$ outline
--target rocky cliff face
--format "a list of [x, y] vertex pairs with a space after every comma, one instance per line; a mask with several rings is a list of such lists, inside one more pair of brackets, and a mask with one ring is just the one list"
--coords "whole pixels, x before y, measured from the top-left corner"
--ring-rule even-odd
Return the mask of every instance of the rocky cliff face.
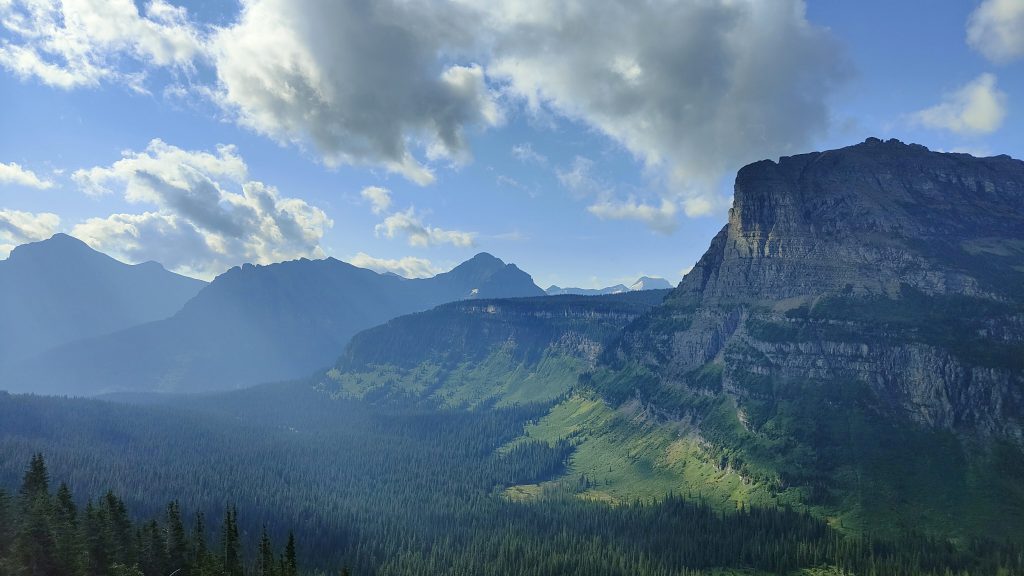
[[[1005, 156], [986, 158], [932, 152], [921, 146], [873, 139], [849, 148], [755, 163], [739, 171], [729, 220], [696, 267], [660, 307], [634, 322], [603, 356], [605, 369], [594, 380], [614, 402], [643, 402], [664, 418], [689, 422], [710, 449], [749, 474], [786, 486], [803, 485], [824, 501], [850, 492], [849, 477], [881, 479], [878, 464], [905, 459], [908, 475], [935, 468], [935, 459], [949, 458], [962, 467], [941, 473], [967, 477], [991, 464], [977, 464], [974, 456], [1009, 443], [1012, 462], [1024, 462], [1024, 233], [1024, 163]], [[912, 452], [905, 440], [918, 434], [931, 439]], [[889, 486], [893, 501], [909, 497]], [[939, 439], [958, 438], [953, 449]]]
[[778, 300], [794, 297], [813, 297], [835, 290], [896, 295], [904, 284], [931, 294], [957, 294], [998, 298], [1021, 293], [1020, 287], [992, 278], [998, 271], [980, 269], [985, 261], [970, 262], [972, 256], [1013, 256], [1018, 266], [1024, 258], [1024, 162], [1005, 156], [978, 159], [965, 154], [934, 153], [922, 146], [870, 139], [862, 144], [838, 150], [781, 158], [778, 163], [767, 160], [744, 167], [736, 177], [734, 205], [728, 222], [693, 272], [683, 282], [674, 297], [689, 302], [711, 301]]
[[687, 375], [710, 362], [723, 362], [726, 385], [739, 373], [759, 373], [786, 380], [857, 381], [870, 386], [882, 410], [907, 416], [918, 423], [963, 432], [1001, 435], [1024, 443], [1021, 423], [1024, 407], [1024, 163], [1005, 156], [980, 159], [966, 155], [934, 153], [921, 146], [871, 139], [858, 146], [755, 163], [739, 171], [729, 220], [702, 259], [650, 321], [627, 333], [609, 362], [637, 361], [658, 373], [666, 386], [687, 386]]

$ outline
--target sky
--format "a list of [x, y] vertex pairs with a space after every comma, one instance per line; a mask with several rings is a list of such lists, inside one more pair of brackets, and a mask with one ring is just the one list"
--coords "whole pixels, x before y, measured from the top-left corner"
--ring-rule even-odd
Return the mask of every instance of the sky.
[[920, 143], [934, 150], [1024, 157], [1024, 0], [933, 1], [585, 0], [277, 0], [209, 1], [149, 0], [0, 0], [0, 259], [15, 246], [65, 231], [126, 262], [156, 260], [172, 270], [208, 280], [236, 264], [330, 257], [407, 276], [432, 276], [484, 250], [527, 270], [539, 285], [602, 287], [650, 275], [678, 282], [727, 220], [735, 172], [752, 161], [856, 144], [871, 136]]

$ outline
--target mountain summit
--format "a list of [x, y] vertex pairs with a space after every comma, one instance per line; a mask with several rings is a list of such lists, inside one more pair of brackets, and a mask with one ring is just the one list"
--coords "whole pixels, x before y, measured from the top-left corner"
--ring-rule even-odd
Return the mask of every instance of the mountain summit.
[[172, 273], [152, 262], [135, 265], [125, 264], [95, 250], [74, 237], [60, 233], [49, 239], [16, 247], [7, 259], [0, 262], [0, 354], [0, 365], [23, 360], [51, 348], [79, 339], [112, 332], [142, 323], [169, 317], [177, 311], [207, 283]]
[[1024, 510], [1024, 497], [1000, 470], [1021, 469], [1024, 435], [1024, 162], [1002, 156], [983, 158], [930, 151], [923, 146], [871, 139], [852, 147], [755, 163], [738, 172], [731, 216], [700, 261], [662, 305], [634, 323], [606, 353], [593, 380], [612, 404], [627, 403], [681, 422], [705, 443], [703, 450], [746, 479], [828, 511], [854, 526], [920, 529], [947, 527], [937, 511], [959, 518], [959, 534], [1009, 530], [1021, 517], [1005, 514], [1007, 493], [1018, 510]]
[[331, 363], [355, 333], [403, 314], [425, 310], [442, 303], [465, 299], [544, 295], [527, 273], [488, 254], [480, 254], [449, 272], [425, 279], [405, 279], [364, 269], [330, 258], [323, 260], [303, 259], [264, 266], [248, 264], [231, 269], [217, 277], [172, 317], [69, 344], [15, 366], [2, 375], [9, 389], [84, 394], [111, 391], [203, 391], [232, 388], [303, 376]]
[[547, 295], [599, 295], [618, 294], [631, 291], [654, 290], [660, 290], [673, 288], [672, 284], [663, 278], [643, 276], [628, 286], [621, 284], [595, 289], [573, 288], [575, 287], [564, 288], [554, 285], [548, 287], [545, 291]]

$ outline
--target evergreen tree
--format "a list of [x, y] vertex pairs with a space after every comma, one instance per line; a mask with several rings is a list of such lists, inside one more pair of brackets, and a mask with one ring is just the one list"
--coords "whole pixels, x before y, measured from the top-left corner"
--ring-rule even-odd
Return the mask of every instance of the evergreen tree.
[[288, 539], [285, 551], [284, 564], [285, 571], [283, 576], [297, 576], [298, 572], [295, 540], [293, 532], [289, 531]]
[[275, 576], [278, 572], [273, 548], [265, 525], [264, 524], [259, 544], [257, 572], [258, 576]]
[[123, 501], [109, 490], [103, 500], [106, 528], [110, 535], [111, 557], [113, 562], [127, 566], [134, 566], [137, 562], [136, 543], [127, 509]]
[[166, 552], [167, 567], [169, 571], [179, 570], [178, 576], [191, 576], [191, 567], [189, 561], [188, 539], [183, 522], [179, 502], [173, 501], [167, 505], [166, 520], [166, 529], [167, 533]]
[[10, 497], [4, 490], [0, 489], [0, 558], [5, 557], [9, 551], [14, 537], [14, 521], [15, 515], [12, 502]]
[[71, 574], [80, 572], [82, 556], [84, 552], [79, 532], [77, 507], [67, 484], [62, 482], [58, 490], [54, 507], [54, 519], [53, 526], [57, 551], [57, 563], [62, 573]]
[[233, 506], [228, 505], [226, 508], [221, 534], [222, 564], [224, 574], [228, 576], [243, 576], [242, 556], [240, 538], [237, 523], [237, 509]]
[[14, 557], [18, 565], [24, 567], [26, 573], [31, 576], [60, 575], [60, 567], [57, 561], [57, 552], [53, 529], [53, 509], [49, 489], [49, 476], [42, 455], [38, 454], [32, 457], [29, 467], [25, 474], [20, 492], [20, 511], [14, 545]]
[[139, 566], [146, 575], [160, 575], [169, 573], [167, 562], [167, 542], [162, 529], [154, 519], [140, 527], [137, 548], [139, 556]]
[[23, 498], [30, 498], [39, 494], [49, 494], [49, 474], [42, 454], [35, 454], [31, 459], [29, 466], [23, 477], [23, 481], [20, 493]]

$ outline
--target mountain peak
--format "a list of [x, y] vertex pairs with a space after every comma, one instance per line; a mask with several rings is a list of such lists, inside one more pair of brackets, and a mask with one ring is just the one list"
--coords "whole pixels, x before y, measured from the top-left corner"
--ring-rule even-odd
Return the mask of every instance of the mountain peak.
[[26, 258], [58, 258], [73, 257], [87, 254], [109, 258], [101, 253], [94, 250], [81, 240], [64, 233], [57, 233], [47, 239], [20, 245], [14, 248], [8, 258], [13, 261]]
[[658, 277], [642, 276], [635, 282], [629, 286], [629, 290], [634, 291], [641, 290], [664, 289], [669, 289], [673, 287], [671, 283], [664, 278]]

